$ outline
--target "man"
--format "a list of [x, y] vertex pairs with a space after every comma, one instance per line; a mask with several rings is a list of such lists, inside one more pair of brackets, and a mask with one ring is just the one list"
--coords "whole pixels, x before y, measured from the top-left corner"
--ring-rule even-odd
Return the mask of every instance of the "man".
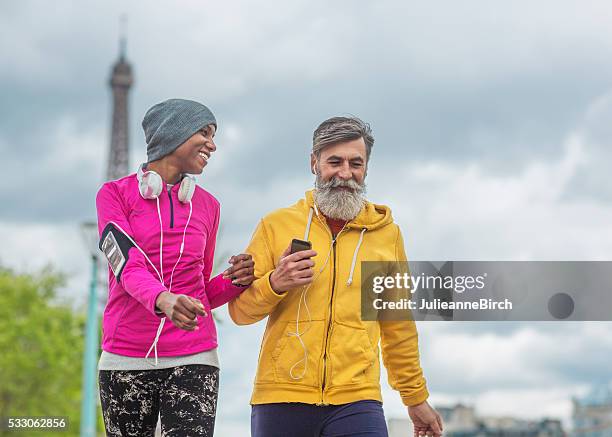
[[[379, 343], [392, 387], [398, 390], [415, 427], [415, 435], [442, 435], [442, 420], [427, 402], [428, 394], [420, 366], [416, 328], [413, 321], [361, 321], [360, 261], [406, 261], [400, 228], [394, 223], [388, 207], [365, 201], [365, 179], [374, 140], [369, 125], [355, 117], [335, 117], [325, 121], [314, 131], [310, 165], [316, 179], [315, 188], [293, 206], [274, 211], [261, 220], [246, 251], [254, 257], [256, 278], [251, 287], [229, 303], [229, 314], [238, 325], [251, 324], [269, 316], [262, 343], [252, 399], [252, 437], [286, 437], [346, 435], [357, 436], [387, 436], [380, 386]], [[311, 241], [313, 249], [291, 253], [290, 244], [293, 238]]]

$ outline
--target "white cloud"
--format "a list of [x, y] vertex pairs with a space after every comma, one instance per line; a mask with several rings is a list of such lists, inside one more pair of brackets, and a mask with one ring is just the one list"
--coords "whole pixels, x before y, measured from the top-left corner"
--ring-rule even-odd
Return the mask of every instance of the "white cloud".
[[[612, 235], [609, 231], [609, 224], [612, 219], [612, 206], [588, 199], [563, 199], [572, 177], [585, 165], [585, 157], [589, 152], [582, 143], [580, 137], [570, 136], [563, 147], [559, 148], [559, 154], [544, 161], [532, 161], [517, 174], [490, 174], [477, 162], [464, 165], [441, 162], [417, 162], [398, 165], [397, 169], [372, 172], [370, 183], [372, 198], [391, 205], [396, 221], [400, 223], [406, 236], [408, 257], [417, 260], [450, 259], [495, 260], [606, 260], [612, 248]], [[394, 174], [392, 188], [388, 189], [391, 177], [382, 175], [377, 179], [379, 173]]]

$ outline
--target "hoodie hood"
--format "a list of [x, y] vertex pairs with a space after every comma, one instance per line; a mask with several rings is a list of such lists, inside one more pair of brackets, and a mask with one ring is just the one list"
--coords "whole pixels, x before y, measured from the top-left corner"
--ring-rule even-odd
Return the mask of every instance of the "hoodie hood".
[[[346, 228], [371, 231], [393, 223], [393, 219], [390, 208], [384, 205], [380, 205], [372, 203], [366, 200], [365, 204], [355, 219], [347, 223]], [[301, 206], [306, 209], [314, 208], [316, 210], [313, 193], [314, 190], [310, 190], [305, 192], [305, 199], [301, 199], [298, 203], [298, 206]]]

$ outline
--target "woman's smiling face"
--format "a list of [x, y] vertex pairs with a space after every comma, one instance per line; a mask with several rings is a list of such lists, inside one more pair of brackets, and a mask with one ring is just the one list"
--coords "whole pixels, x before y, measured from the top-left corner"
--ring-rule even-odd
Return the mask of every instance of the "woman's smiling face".
[[201, 174], [204, 168], [207, 164], [213, 152], [217, 150], [214, 142], [214, 138], [216, 131], [216, 126], [211, 124], [198, 131], [177, 148], [171, 155], [180, 169], [182, 173], [193, 174]]

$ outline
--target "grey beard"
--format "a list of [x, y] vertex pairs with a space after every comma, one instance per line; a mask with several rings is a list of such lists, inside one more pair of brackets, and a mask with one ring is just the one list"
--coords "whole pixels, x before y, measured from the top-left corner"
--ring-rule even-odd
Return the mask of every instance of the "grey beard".
[[[315, 184], [314, 199], [317, 206], [325, 216], [329, 218], [348, 221], [352, 220], [359, 214], [365, 203], [365, 198], [364, 196], [366, 189], [365, 183], [360, 184], [353, 180], [345, 181], [335, 178], [328, 181], [323, 181], [317, 173]], [[342, 186], [349, 187], [353, 191], [348, 191], [336, 188]]]

